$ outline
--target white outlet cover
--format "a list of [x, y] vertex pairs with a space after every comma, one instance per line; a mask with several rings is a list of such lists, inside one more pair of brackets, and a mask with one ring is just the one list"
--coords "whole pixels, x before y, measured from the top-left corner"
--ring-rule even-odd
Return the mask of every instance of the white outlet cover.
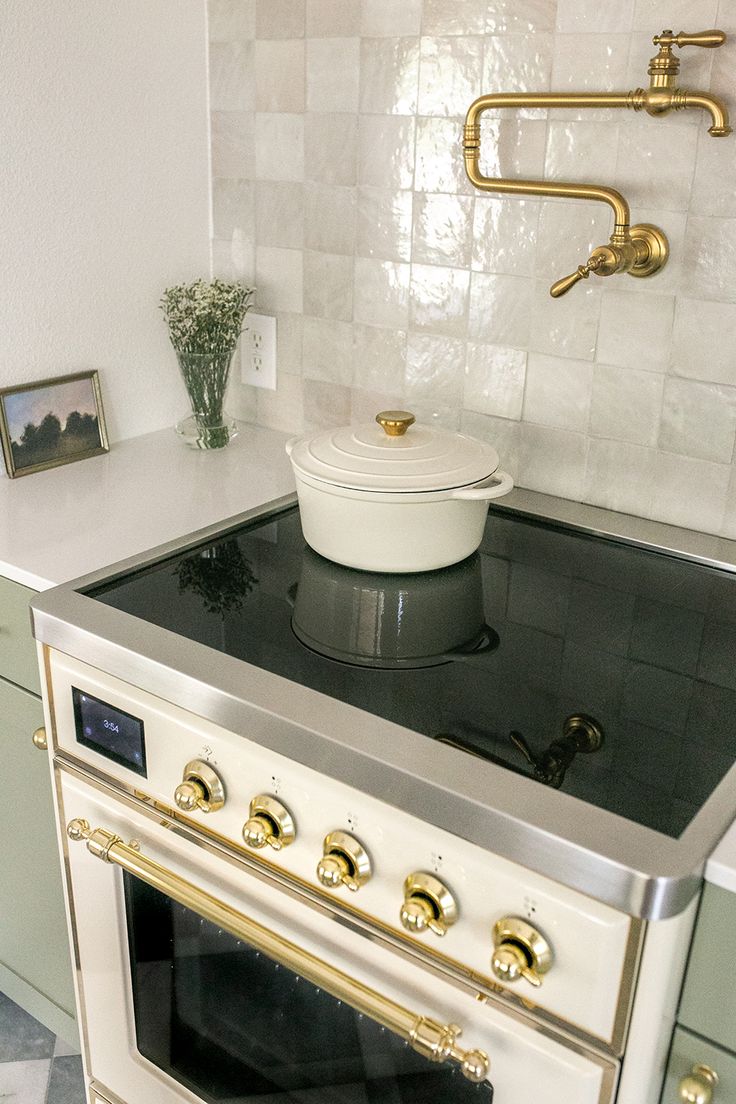
[[277, 328], [275, 317], [248, 311], [245, 320], [246, 328], [241, 337], [241, 379], [244, 384], [276, 391], [276, 381]]

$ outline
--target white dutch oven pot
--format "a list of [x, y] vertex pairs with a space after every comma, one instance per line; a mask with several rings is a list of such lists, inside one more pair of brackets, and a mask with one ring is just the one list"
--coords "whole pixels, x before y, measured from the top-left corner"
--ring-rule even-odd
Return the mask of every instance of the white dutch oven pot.
[[309, 437], [294, 438], [285, 445], [294, 469], [304, 537], [311, 547], [326, 558], [350, 567], [376, 572], [418, 572], [438, 569], [463, 560], [477, 549], [482, 539], [488, 501], [508, 493], [513, 487], [512, 477], [498, 469], [499, 456], [490, 445], [465, 435], [414, 424], [414, 415], [403, 411], [387, 411], [376, 415], [376, 424], [327, 430]]

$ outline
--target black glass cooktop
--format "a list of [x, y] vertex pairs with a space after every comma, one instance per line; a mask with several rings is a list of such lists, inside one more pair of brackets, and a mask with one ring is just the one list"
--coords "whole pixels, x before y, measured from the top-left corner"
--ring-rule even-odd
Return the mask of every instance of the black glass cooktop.
[[229, 533], [212, 542], [91, 590], [89, 595], [116, 608], [497, 764], [676, 838], [733, 763], [736, 753], [736, 575], [491, 509], [480, 551], [458, 566], [419, 575], [374, 575], [333, 565], [306, 547], [296, 507]]

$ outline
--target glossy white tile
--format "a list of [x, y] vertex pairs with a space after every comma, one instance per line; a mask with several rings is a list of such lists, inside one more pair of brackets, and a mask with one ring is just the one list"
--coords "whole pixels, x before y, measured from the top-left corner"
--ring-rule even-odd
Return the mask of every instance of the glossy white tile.
[[487, 5], [486, 32], [490, 34], [503, 34], [544, 33], [554, 30], [558, 0], [493, 0]]
[[213, 191], [213, 226], [215, 237], [222, 240], [231, 239], [235, 236], [240, 236], [247, 240], [253, 238], [254, 228], [254, 205], [253, 186], [250, 182], [226, 179], [215, 181]]
[[[532, 34], [493, 35], [486, 37], [483, 69], [483, 93], [511, 91], [543, 91], [550, 88], [554, 49], [554, 38], [551, 34], [536, 33]], [[539, 109], [512, 109], [517, 117], [532, 116], [544, 117]], [[489, 112], [490, 115], [508, 115], [508, 109], [498, 109]]]
[[282, 432], [301, 433], [304, 427], [304, 413], [303, 382], [301, 377], [279, 373], [277, 381], [277, 391], [258, 389], [257, 396], [257, 415], [259, 424]]
[[259, 39], [286, 39], [303, 37], [305, 32], [305, 0], [256, 0], [256, 34]]
[[344, 322], [323, 318], [312, 318], [305, 315], [303, 331], [303, 375], [306, 380], [323, 380], [350, 387], [353, 381], [352, 327]]
[[358, 146], [358, 183], [375, 187], [404, 189], [413, 187], [416, 122], [414, 118], [382, 115], [361, 115], [359, 119]]
[[255, 170], [255, 120], [253, 112], [228, 112], [212, 111], [211, 116], [211, 151], [213, 180], [226, 179], [252, 180]]
[[465, 409], [461, 412], [460, 427], [462, 432], [489, 442], [499, 454], [500, 468], [508, 472], [517, 483], [519, 482], [519, 457], [521, 426], [518, 421], [471, 411]]
[[353, 387], [351, 391], [351, 411], [350, 420], [352, 424], [366, 425], [374, 423], [376, 414], [384, 410], [401, 408], [403, 400], [400, 394], [389, 392], [366, 390]]
[[305, 252], [303, 273], [304, 287], [304, 313], [319, 318], [338, 320], [348, 322], [352, 320], [353, 304], [353, 260], [350, 256], [310, 252]]
[[676, 304], [673, 334], [672, 357], [672, 371], [679, 376], [736, 386], [736, 358], [733, 353], [736, 346], [736, 304], [679, 297]]
[[355, 249], [356, 199], [356, 192], [354, 188], [307, 184], [304, 190], [304, 247], [319, 252], [352, 255]]
[[361, 0], [307, 0], [306, 15], [306, 36], [311, 37], [352, 37], [360, 34]]
[[[687, 211], [695, 169], [696, 152], [699, 135], [698, 129], [671, 117], [661, 120], [641, 116], [622, 120], [616, 172], [613, 182], [625, 195], [633, 210], [643, 206], [655, 205], [662, 211]], [[662, 213], [661, 220], [665, 221], [666, 216]], [[641, 221], [637, 216], [632, 222]]]
[[357, 180], [358, 130], [358, 117], [354, 115], [334, 113], [307, 113], [305, 117], [304, 152], [304, 162], [305, 180], [316, 183], [349, 186], [355, 185]]
[[463, 404], [464, 409], [487, 415], [517, 420], [521, 418], [525, 381], [527, 354], [523, 350], [500, 346], [469, 342], [467, 346], [467, 357], [464, 377]]
[[475, 200], [472, 245], [472, 268], [489, 273], [529, 276], [535, 275], [537, 257], [536, 247], [540, 208], [539, 200], [513, 197], [478, 196]]
[[481, 80], [483, 61], [483, 38], [477, 37], [448, 36], [443, 38], [427, 37], [421, 38], [418, 103], [418, 114], [430, 116], [459, 116], [464, 114], [471, 102], [487, 89]]
[[404, 393], [407, 403], [411, 404], [416, 399], [432, 401], [450, 407], [459, 407], [463, 383], [463, 369], [465, 357], [465, 347], [463, 342], [427, 334], [408, 333]]
[[254, 57], [254, 42], [227, 41], [211, 43], [209, 55], [210, 95], [210, 109], [216, 111], [253, 111], [255, 104]]
[[627, 442], [608, 440], [591, 440], [587, 460], [584, 489], [584, 501], [608, 509], [645, 516], [650, 512], [656, 456], [655, 449]]
[[602, 281], [601, 310], [596, 359], [603, 363], [660, 372], [665, 371], [670, 361], [675, 301], [673, 296], [639, 295], [637, 289], [641, 281], [633, 279], [626, 280], [631, 289], [612, 286], [612, 277]]
[[[535, 276], [551, 283], [575, 269], [578, 264], [585, 263], [594, 248], [608, 242], [612, 227], [612, 216], [608, 207], [595, 202], [580, 202], [558, 198], [541, 202], [537, 238]], [[557, 300], [558, 305], [564, 306], [582, 290], [586, 287], [596, 288], [602, 279], [594, 275], [589, 277], [588, 284], [574, 288], [563, 300]]]
[[523, 411], [524, 421], [563, 429], [585, 432], [588, 426], [592, 389], [593, 367], [590, 362], [548, 356], [530, 352], [527, 363]]
[[258, 40], [255, 44], [254, 60], [255, 64], [255, 106], [257, 112], [285, 112], [300, 113], [305, 110], [305, 45], [303, 40]]
[[258, 181], [255, 185], [255, 220], [256, 238], [259, 245], [276, 246], [291, 249], [302, 249], [304, 242], [304, 192], [303, 185], [297, 183], [278, 181]]
[[[577, 182], [596, 182], [602, 179], [602, 167], [615, 165], [619, 147], [619, 125], [614, 122], [604, 124], [580, 120], [567, 122], [560, 119], [550, 121], [548, 125], [545, 164], [545, 177], [549, 179]], [[613, 217], [610, 212], [609, 219], [612, 225]]]
[[701, 529], [707, 532], [718, 532], [722, 526], [731, 471], [730, 465], [713, 463], [703, 460], [679, 456], [665, 452], [658, 452], [656, 457], [652, 498], [652, 513], [657, 519], [687, 528]]
[[422, 33], [426, 35], [476, 35], [485, 33], [487, 23], [486, 19], [488, 4], [487, 0], [424, 0], [422, 20]]
[[[697, 158], [690, 205], [691, 212], [699, 216], [717, 216], [729, 218], [736, 218], [736, 189], [733, 183], [736, 178], [736, 143], [728, 139], [713, 140], [702, 128], [698, 134]], [[714, 74], [713, 87], [723, 94], [723, 82]]]
[[528, 347], [534, 292], [533, 280], [524, 277], [473, 272], [471, 276], [468, 328], [468, 336], [478, 342], [524, 348]]
[[357, 257], [355, 261], [354, 321], [380, 326], [405, 329], [408, 323], [409, 311], [410, 264]]
[[269, 313], [281, 312], [301, 312], [303, 308], [303, 268], [301, 251], [267, 246], [257, 246], [256, 251], [256, 274], [258, 305]]
[[290, 314], [282, 312], [277, 317], [277, 340], [278, 372], [294, 375], [302, 375], [302, 351], [304, 320], [303, 315], [299, 313]]
[[597, 363], [594, 367], [589, 429], [591, 436], [650, 447], [656, 446], [659, 431], [664, 383], [664, 376], [652, 372]]
[[470, 283], [470, 273], [465, 269], [431, 265], [412, 264], [410, 288], [410, 326], [415, 329], [431, 331], [435, 333], [458, 338], [465, 338], [467, 331], [468, 294]]
[[414, 115], [417, 109], [419, 66], [419, 38], [362, 38], [360, 53], [360, 112], [370, 114]]
[[682, 282], [682, 290], [686, 296], [709, 298], [733, 303], [736, 299], [736, 284], [732, 275], [736, 270], [736, 219], [689, 217], [687, 226], [684, 256], [684, 272]]
[[208, 20], [208, 35], [210, 43], [247, 41], [255, 38], [255, 14], [256, 0], [240, 0], [236, 3], [231, 0], [208, 0], [207, 4]]
[[297, 114], [257, 113], [255, 117], [255, 163], [257, 180], [269, 180], [304, 181], [304, 115]]
[[653, 35], [659, 33], [665, 26], [670, 27], [685, 25], [696, 15], [704, 27], [714, 24], [719, 0], [645, 0], [635, 0], [633, 20], [632, 24], [633, 30]]
[[407, 190], [397, 191], [368, 187], [359, 187], [357, 198], [357, 252], [360, 256], [380, 258], [397, 261], [409, 261], [411, 257], [413, 192]]
[[473, 189], [466, 177], [461, 159], [458, 155], [458, 145], [462, 126], [458, 119], [432, 118], [418, 118], [416, 126], [416, 152], [415, 187], [417, 191], [472, 195]]
[[344, 38], [312, 38], [307, 40], [306, 55], [307, 107], [310, 112], [348, 113], [357, 111], [358, 104], [360, 73], [359, 63], [360, 41], [357, 37]]
[[405, 331], [365, 325], [356, 323], [353, 328], [354, 340], [355, 373], [354, 380], [356, 386], [366, 390], [386, 393], [392, 391], [400, 394], [403, 385], [406, 357], [407, 336]]
[[608, 34], [628, 31], [632, 25], [634, 9], [634, 0], [619, 0], [614, 4], [601, 4], [599, 0], [557, 0], [557, 9], [556, 28], [558, 32], [567, 33], [589, 32], [599, 34]]
[[[579, 285], [561, 299], [553, 299], [549, 293], [549, 283], [537, 281], [534, 289], [531, 307], [531, 330], [528, 349], [553, 355], [592, 360], [595, 352], [600, 306], [601, 288], [589, 283], [585, 286]], [[574, 263], [567, 271], [574, 270]], [[568, 274], [563, 271], [560, 275]]]
[[422, 0], [403, 0], [399, 5], [393, 0], [361, 0], [361, 34], [366, 37], [389, 37], [418, 35], [420, 33], [422, 9]]
[[530, 489], [579, 501], [583, 495], [588, 444], [588, 438], [583, 434], [521, 422], [520, 427], [519, 462], [518, 479], [519, 485]]
[[670, 377], [665, 383], [659, 443], [661, 449], [682, 455], [730, 464], [733, 457], [736, 434], [736, 389], [716, 384]]
[[414, 205], [414, 218], [412, 256], [415, 262], [453, 266], [468, 269], [473, 241], [473, 207], [474, 201], [472, 197], [435, 193], [417, 193]]
[[304, 418], [304, 430], [311, 431], [325, 428], [349, 425], [351, 409], [351, 391], [347, 386], [326, 381], [305, 379], [303, 383]]

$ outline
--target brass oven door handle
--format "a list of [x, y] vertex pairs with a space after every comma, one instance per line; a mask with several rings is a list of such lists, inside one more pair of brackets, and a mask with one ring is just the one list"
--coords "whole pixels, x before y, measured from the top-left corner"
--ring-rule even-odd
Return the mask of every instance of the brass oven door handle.
[[454, 1062], [468, 1080], [478, 1084], [487, 1079], [490, 1069], [490, 1057], [481, 1049], [462, 1049], [456, 1042], [462, 1030], [455, 1024], [443, 1024], [436, 1020], [414, 1013], [248, 917], [139, 852], [136, 841], [130, 846], [117, 835], [103, 828], [91, 829], [87, 821], [77, 817], [67, 824], [67, 834], [72, 841], [86, 841], [89, 852], [95, 857], [118, 866], [234, 936], [390, 1030], [410, 1044], [413, 1049], [431, 1062]]

